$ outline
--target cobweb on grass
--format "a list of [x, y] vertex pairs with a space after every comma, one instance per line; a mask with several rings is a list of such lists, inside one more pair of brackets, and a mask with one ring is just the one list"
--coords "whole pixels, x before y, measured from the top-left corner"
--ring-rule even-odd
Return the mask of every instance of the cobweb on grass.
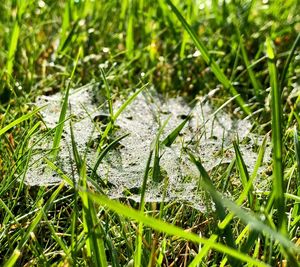
[[[106, 190], [106, 194], [112, 198], [129, 198], [139, 201], [139, 194], [151, 145], [164, 121], [169, 119], [162, 136], [161, 141], [191, 113], [192, 117], [171, 147], [165, 147], [161, 149], [160, 167], [164, 176], [162, 183], [155, 183], [149, 176], [146, 193], [146, 201], [153, 202], [161, 202], [165, 191], [165, 201], [178, 200], [186, 201], [196, 208], [203, 210], [203, 201], [198, 189], [199, 173], [195, 166], [190, 162], [184, 149], [188, 149], [201, 158], [202, 162], [208, 173], [221, 164], [229, 164], [234, 157], [234, 151], [232, 147], [232, 140], [238, 137], [241, 144], [240, 148], [250, 173], [253, 168], [258, 154], [253, 148], [262, 143], [262, 137], [250, 133], [251, 125], [250, 121], [233, 119], [230, 115], [221, 110], [213, 116], [215, 109], [203, 98], [199, 99], [192, 108], [181, 97], [166, 99], [159, 95], [147, 91], [137, 97], [122, 113], [117, 119], [115, 137], [130, 133], [127, 137], [121, 140], [118, 146], [110, 151], [103, 160], [97, 171], [98, 176], [104, 181], [111, 185]], [[101, 133], [96, 128], [101, 129], [101, 122], [95, 122], [99, 118], [105, 118], [106, 109], [95, 101], [95, 95], [93, 86], [86, 86], [78, 90], [72, 90], [69, 97], [69, 116], [72, 115], [72, 125], [78, 151], [82, 155], [86, 152], [87, 166], [93, 166], [97, 159], [96, 149]], [[44, 138], [36, 145], [26, 177], [26, 183], [30, 185], [45, 185], [59, 183], [61, 178], [41, 160], [50, 151], [52, 144], [52, 138], [48, 136]], [[78, 180], [77, 173], [72, 154], [71, 136], [69, 122], [67, 121], [64, 128], [59, 155], [56, 164], [69, 177]], [[58, 121], [62, 98], [62, 94], [58, 93], [50, 96], [41, 96], [35, 101], [37, 106], [48, 105], [40, 112], [47, 129], [53, 129]], [[115, 111], [121, 106], [122, 101], [116, 100], [113, 105]], [[269, 161], [268, 153], [265, 161]]]

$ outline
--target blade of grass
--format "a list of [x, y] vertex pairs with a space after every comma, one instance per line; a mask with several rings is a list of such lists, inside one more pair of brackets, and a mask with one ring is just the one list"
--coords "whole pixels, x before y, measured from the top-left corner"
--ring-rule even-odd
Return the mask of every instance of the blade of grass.
[[14, 267], [21, 254], [21, 251], [17, 249], [15, 249], [13, 253], [9, 259], [4, 263], [3, 267]]
[[29, 119], [30, 118], [42, 109], [44, 107], [39, 107], [41, 108], [38, 108], [31, 112], [25, 115], [24, 115], [17, 119], [13, 121], [6, 126], [1, 129], [0, 130], [0, 136], [2, 135], [9, 130], [18, 124], [24, 121]]
[[241, 36], [240, 32], [237, 27], [237, 30], [240, 41], [240, 45], [242, 56], [243, 59], [247, 69], [249, 76], [251, 82], [255, 92], [255, 94], [258, 98], [263, 87], [262, 86], [258, 79], [256, 77], [250, 65], [250, 62], [244, 45], [244, 41], [242, 36]]
[[272, 46], [273, 46], [271, 39], [267, 37], [266, 42], [266, 51], [268, 58], [268, 67], [270, 76], [272, 108], [271, 112], [272, 118], [272, 137], [273, 159], [273, 185], [272, 189], [274, 197], [274, 204], [278, 214], [278, 221], [277, 225], [278, 229], [282, 234], [287, 235], [287, 219], [285, 211], [286, 210], [284, 196], [284, 179], [283, 174], [282, 151], [282, 114], [281, 95], [280, 88], [278, 82], [278, 77], [276, 65], [275, 60], [275, 54]]
[[[193, 260], [189, 265], [189, 267], [198, 267], [199, 265], [202, 261], [205, 256], [207, 256], [208, 253], [211, 248], [211, 246], [207, 244], [202, 248], [201, 248], [199, 252], [195, 257]], [[217, 240], [218, 236], [218, 235], [213, 234], [209, 239], [210, 241], [215, 242]]]
[[53, 202], [57, 197], [59, 193], [63, 188], [65, 183], [61, 183], [58, 188], [54, 191], [50, 198], [49, 198], [45, 204], [38, 212], [33, 220], [28, 227], [26, 232], [21, 239], [13, 253], [9, 259], [8, 262], [12, 262], [18, 260], [17, 256], [21, 256], [18, 252], [22, 250], [22, 249], [29, 239], [31, 232], [33, 232], [39, 223], [42, 218], [43, 214], [48, 212], [48, 211], [51, 207], [53, 204]]
[[[93, 203], [88, 199], [86, 195], [80, 194], [83, 204], [83, 226], [86, 232], [87, 236], [87, 240], [88, 255], [92, 261], [95, 266], [101, 266], [105, 267], [108, 265], [106, 258], [103, 236], [101, 226], [96, 227], [97, 223], [97, 215], [96, 209]], [[83, 188], [87, 189], [87, 185], [86, 166], [84, 159], [80, 172], [81, 176], [80, 174], [81, 181]]]
[[59, 151], [59, 147], [63, 131], [64, 126], [64, 122], [66, 117], [68, 106], [69, 93], [71, 85], [71, 82], [74, 76], [77, 66], [80, 55], [81, 57], [82, 51], [81, 47], [80, 47], [78, 52], [70, 78], [68, 82], [64, 99], [62, 106], [58, 123], [59, 125], [56, 129], [53, 142], [51, 155], [54, 160], [56, 159]]
[[100, 69], [102, 77], [105, 87], [106, 98], [108, 102], [110, 118], [112, 120], [114, 118], [113, 111], [112, 99], [111, 95], [111, 91], [107, 81], [106, 76], [103, 69], [101, 67]]
[[148, 84], [145, 84], [138, 90], [129, 97], [121, 106], [114, 115], [112, 120], [108, 123], [101, 137], [97, 150], [98, 153], [101, 153], [101, 150], [103, 146], [104, 142], [112, 128], [113, 128], [113, 123], [111, 122], [115, 122], [120, 115], [125, 109], [129, 105], [130, 105], [133, 100], [146, 88]]
[[[254, 169], [249, 180], [243, 191], [236, 202], [236, 204], [240, 206], [246, 197], [250, 189], [253, 188], [253, 183], [255, 178], [256, 178], [258, 170], [261, 165], [262, 164], [266, 146], [267, 136], [265, 136], [259, 151], [258, 157], [254, 167]], [[219, 225], [220, 228], [222, 229], [231, 221], [233, 217], [233, 213], [229, 213], [226, 217]]]
[[[214, 185], [205, 169], [203, 167], [200, 161], [195, 158], [192, 154], [189, 154], [190, 159], [196, 166], [200, 173], [202, 178], [199, 182], [200, 185], [202, 181], [205, 181], [205, 184], [211, 188], [211, 191], [216, 191]], [[235, 242], [233, 238], [233, 234], [231, 226], [228, 224], [223, 230], [222, 228], [226, 244], [231, 247], [235, 249], [237, 249]], [[210, 194], [215, 204], [216, 212], [217, 215], [220, 220], [224, 220], [226, 216], [226, 211], [220, 199], [216, 198], [213, 194]], [[240, 263], [238, 262], [234, 259], [230, 258], [230, 261], [231, 265], [235, 266]]]
[[130, 0], [129, 0], [129, 4], [127, 9], [128, 13], [127, 25], [126, 38], [126, 48], [127, 52], [126, 52], [129, 59], [132, 59], [134, 55], [134, 18], [135, 20], [134, 13], [134, 2], [136, 1]]
[[13, 71], [15, 56], [17, 49], [19, 39], [20, 31], [20, 26], [22, 22], [22, 17], [25, 10], [29, 3], [28, 1], [17, 1], [17, 13], [15, 19], [13, 28], [10, 41], [8, 53], [7, 58], [6, 68], [6, 72], [8, 77], [8, 82], [10, 79], [11, 74], [12, 76]]
[[[231, 211], [237, 216], [246, 224], [250, 226], [254, 230], [258, 231], [259, 233], [263, 233], [267, 234], [277, 241], [282, 245], [287, 248], [288, 248], [296, 253], [300, 253], [300, 248], [298, 247], [292, 242], [284, 235], [280, 232], [273, 229], [269, 226], [260, 221], [253, 212], [247, 212], [242, 208], [237, 205], [233, 202], [216, 191], [214, 187], [212, 186], [210, 181], [206, 179], [202, 179], [201, 184], [205, 190], [206, 190], [220, 203]], [[207, 173], [202, 165], [200, 161], [198, 161], [197, 166], [201, 175], [206, 176]]]
[[173, 143], [185, 125], [191, 118], [190, 114], [189, 116], [182, 121], [169, 135], [161, 142], [161, 145], [166, 145], [164, 146], [170, 147]]
[[114, 140], [110, 143], [103, 149], [98, 157], [96, 162], [93, 168], [93, 173], [92, 178], [95, 178], [97, 169], [98, 169], [103, 159], [108, 152], [112, 149], [119, 144], [120, 141], [129, 135], [130, 134], [126, 134], [124, 135], [119, 137]]
[[[236, 162], [239, 172], [242, 183], [244, 189], [242, 190], [246, 190], [245, 189], [250, 180], [249, 178], [249, 174], [245, 163], [242, 156], [238, 145], [236, 141], [234, 141], [233, 144], [235, 152], [236, 158]], [[252, 192], [253, 190], [253, 185], [251, 181], [250, 186], [251, 186], [249, 191], [248, 189], [248, 199], [249, 205], [252, 209], [254, 208], [253, 203], [254, 205], [254, 197]]]
[[[141, 191], [140, 203], [139, 210], [144, 213], [145, 203], [145, 195], [147, 182], [149, 174], [150, 166], [152, 158], [153, 153], [153, 149], [151, 147], [147, 162], [144, 174], [142, 186]], [[141, 266], [142, 252], [142, 247], [143, 241], [142, 243], [143, 231], [143, 222], [139, 222], [138, 228], [137, 237], [135, 241], [136, 247], [134, 254], [134, 262], [135, 266]]]
[[297, 47], [300, 42], [300, 33], [298, 33], [298, 34], [295, 41], [294, 42], [291, 49], [289, 53], [289, 55], [285, 63], [284, 68], [281, 75], [280, 84], [280, 88], [283, 88], [287, 72], [290, 64], [295, 53]]
[[224, 74], [218, 65], [212, 58], [209, 53], [208, 50], [202, 42], [198, 37], [194, 30], [192, 28], [187, 22], [178, 10], [170, 0], [166, 0], [167, 3], [171, 8], [173, 12], [181, 23], [192, 39], [194, 43], [200, 52], [204, 60], [210, 67], [212, 71], [216, 77], [222, 84], [226, 89], [228, 89], [233, 96], [236, 96], [235, 100], [236, 98], [237, 103], [240, 107], [247, 115], [251, 115], [251, 111], [250, 109], [246, 104], [242, 97], [240, 96], [235, 88], [229, 80]]
[[120, 215], [133, 219], [137, 221], [142, 222], [146, 225], [160, 232], [165, 233], [169, 235], [179, 237], [200, 244], [208, 244], [216, 250], [229, 255], [245, 262], [254, 264], [256, 266], [268, 266], [268, 265], [247, 255], [244, 254], [237, 251], [236, 250], [224, 245], [213, 241], [208, 239], [202, 238], [195, 234], [173, 225], [157, 219], [147, 216], [141, 211], [137, 211], [122, 204], [116, 201], [108, 199], [106, 196], [93, 193], [81, 190], [80, 192], [87, 195], [91, 200], [98, 204], [107, 206], [111, 210], [115, 212]]

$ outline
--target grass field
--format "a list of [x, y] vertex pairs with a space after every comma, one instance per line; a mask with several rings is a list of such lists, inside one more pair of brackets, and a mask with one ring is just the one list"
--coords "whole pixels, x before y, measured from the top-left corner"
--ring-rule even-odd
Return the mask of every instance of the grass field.
[[[145, 1], [141, 0], [105, 1], [79, 0], [59, 1], [41, 0], [37, 1], [3, 0], [0, 4], [0, 64], [1, 68], [0, 101], [0, 266], [245, 266], [300, 266], [300, 145], [298, 136], [300, 128], [300, 2], [296, 0], [227, 0], [188, 0], [184, 1], [170, 0]], [[76, 137], [72, 137], [73, 154], [79, 178], [77, 182], [57, 168], [56, 161], [64, 128], [69, 124], [67, 113], [69, 91], [92, 82], [100, 83], [109, 112], [109, 121], [101, 134], [98, 147], [99, 158], [94, 168], [98, 167], [101, 161], [118, 140], [111, 140], [117, 118], [134, 97], [151, 86], [166, 97], [182, 96], [188, 100], [214, 92], [209, 100], [216, 109], [221, 106], [235, 118], [248, 118], [252, 124], [252, 132], [266, 138], [258, 149], [255, 169], [249, 173], [239, 147], [239, 140], [233, 142], [235, 157], [223, 173], [211, 173], [206, 171], [197, 155], [186, 149], [189, 159], [198, 168], [200, 185], [206, 194], [207, 212], [200, 212], [189, 205], [178, 201], [167, 203], [148, 203], [144, 201], [147, 179], [156, 180], [159, 175], [159, 149], [172, 145], [179, 133], [179, 127], [166, 140], [160, 140], [160, 131], [149, 150], [149, 160], [145, 164], [145, 175], [141, 179], [141, 198], [139, 203], [127, 200], [111, 200], [102, 193], [101, 185], [92, 186], [94, 175], [88, 172], [85, 156], [77, 152]], [[43, 160], [62, 178], [62, 183], [54, 186], [31, 187], [23, 183], [33, 151], [29, 141], [38, 134], [49, 135], [53, 143], [52, 148]], [[51, 95], [58, 92], [64, 93], [58, 126], [53, 130], [46, 131], [38, 110], [32, 103], [40, 95]], [[272, 146], [272, 161], [261, 179], [258, 169], [262, 164], [266, 145]], [[111, 108], [115, 99], [124, 99], [124, 106], [117, 112]], [[261, 180], [269, 185], [270, 191], [258, 190]], [[238, 189], [232, 181], [240, 180]], [[229, 178], [230, 187], [218, 186], [227, 183]]]

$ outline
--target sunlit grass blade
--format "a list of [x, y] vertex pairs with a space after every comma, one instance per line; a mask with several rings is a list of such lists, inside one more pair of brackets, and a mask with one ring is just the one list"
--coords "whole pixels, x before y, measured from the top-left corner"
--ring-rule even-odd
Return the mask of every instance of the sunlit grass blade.
[[14, 267], [21, 254], [21, 251], [17, 249], [15, 249], [13, 253], [9, 259], [4, 263], [3, 267]]
[[135, 21], [134, 12], [134, 8], [135, 1], [129, 1], [129, 4], [127, 8], [128, 13], [127, 15], [128, 17], [127, 22], [126, 41], [126, 45], [127, 55], [129, 59], [132, 59], [134, 55], [134, 19]]
[[106, 98], [108, 102], [109, 112], [111, 121], [114, 118], [113, 111], [112, 99], [111, 92], [109, 85], [107, 81], [106, 76], [103, 69], [101, 67], [100, 69], [101, 73], [105, 88]]
[[[227, 213], [222, 203], [222, 201], [213, 194], [210, 193], [216, 191], [215, 187], [208, 174], [202, 165], [202, 163], [193, 156], [195, 155], [189, 154], [190, 158], [190, 159], [196, 166], [199, 171], [201, 176], [201, 180], [199, 182], [200, 186], [202, 182], [203, 181], [210, 189], [211, 190], [207, 190], [212, 199], [215, 204], [216, 212], [217, 215], [220, 220], [224, 220], [226, 216]], [[222, 228], [226, 244], [231, 247], [235, 249], [237, 249], [235, 242], [233, 238], [233, 234], [231, 226], [228, 224], [223, 230]], [[234, 259], [230, 258], [230, 261], [232, 265], [236, 265], [239, 263]]]
[[95, 177], [96, 172], [102, 161], [106, 154], [112, 149], [117, 146], [122, 139], [126, 138], [129, 134], [125, 134], [117, 138], [111, 142], [103, 149], [99, 155], [95, 164], [94, 163], [93, 172], [92, 178]]
[[266, 43], [266, 51], [268, 58], [268, 65], [270, 77], [272, 109], [271, 111], [272, 117], [272, 137], [273, 159], [273, 179], [272, 192], [273, 192], [275, 208], [277, 209], [278, 218], [277, 219], [278, 221], [277, 226], [281, 233], [287, 235], [287, 218], [285, 212], [286, 209], [284, 197], [284, 178], [283, 174], [282, 151], [282, 111], [281, 96], [281, 92], [278, 81], [278, 76], [277, 72], [275, 54], [272, 42], [270, 38], [267, 38]]
[[114, 121], [115, 121], [128, 105], [138, 96], [141, 92], [147, 88], [148, 84], [146, 84], [144, 85], [130, 96], [128, 98], [121, 106], [114, 115]]
[[154, 218], [147, 216], [141, 211], [137, 211], [122, 204], [116, 201], [108, 199], [106, 196], [97, 194], [90, 192], [86, 192], [87, 196], [94, 202], [100, 205], [104, 205], [111, 210], [118, 214], [137, 221], [142, 222], [146, 225], [157, 231], [165, 233], [169, 235], [179, 237], [200, 244], [208, 244], [214, 249], [218, 251], [229, 255], [247, 263], [251, 263], [257, 266], [269, 266], [264, 263], [238, 251], [234, 249], [224, 245], [205, 238], [202, 238], [195, 234], [185, 230], [176, 226]]
[[74, 66], [71, 74], [70, 79], [68, 82], [65, 95], [64, 94], [63, 102], [58, 123], [59, 124], [57, 128], [56, 129], [52, 147], [52, 159], [56, 159], [57, 156], [59, 151], [59, 147], [63, 131], [64, 126], [64, 122], [66, 117], [68, 106], [69, 97], [69, 93], [71, 85], [72, 80], [74, 76], [75, 72], [78, 62], [80, 56], [82, 52], [81, 47], [78, 52], [77, 57], [74, 63]]
[[21, 118], [16, 119], [10, 123], [6, 126], [1, 129], [0, 130], [0, 136], [2, 135], [9, 130], [15, 126], [26, 120], [28, 120], [30, 118], [42, 109], [44, 107], [40, 107], [29, 113], [20, 117]]
[[[14, 24], [11, 35], [8, 52], [6, 66], [6, 72], [8, 80], [10, 80], [10, 76], [12, 75], [14, 64], [15, 57], [19, 40], [20, 32], [21, 21], [23, 14], [26, 10], [26, 9], [30, 2], [24, 1], [19, 1], [15, 4], [17, 4], [17, 13], [15, 19]], [[1, 90], [0, 93], [2, 93]]]
[[[238, 144], [234, 140], [233, 144], [235, 152], [236, 158], [236, 162], [239, 172], [242, 183], [244, 190], [249, 182], [249, 174], [245, 163], [241, 153]], [[253, 184], [251, 182], [251, 187], [248, 193], [248, 199], [249, 205], [253, 210], [253, 205], [254, 197], [252, 192], [253, 188]]]
[[[266, 147], [267, 136], [265, 136], [259, 151], [257, 160], [255, 164], [254, 168], [249, 180], [245, 186], [242, 192], [236, 202], [236, 204], [240, 206], [243, 202], [246, 197], [249, 193], [248, 193], [253, 187], [253, 183], [257, 175], [258, 170], [261, 165], [263, 161], [265, 151]], [[233, 213], [229, 213], [226, 217], [219, 225], [219, 226], [221, 229], [225, 227], [232, 219], [234, 215]]]
[[[207, 179], [202, 179], [201, 182], [202, 187], [209, 192], [216, 201], [221, 204], [232, 212], [242, 221], [247, 225], [249, 225], [251, 229], [256, 231], [262, 234], [266, 234], [271, 237], [278, 242], [284, 247], [289, 250], [289, 255], [295, 255], [300, 253], [300, 248], [298, 247], [285, 236], [281, 233], [273, 229], [269, 226], [257, 218], [253, 212], [248, 212], [243, 209], [227, 198], [223, 196], [218, 192], [215, 189]], [[200, 161], [198, 165], [202, 171], [205, 170]], [[205, 172], [202, 173], [205, 174]]]
[[206, 47], [198, 37], [194, 30], [192, 28], [187, 22], [178, 10], [170, 0], [166, 0], [167, 3], [171, 8], [173, 12], [181, 23], [182, 25], [189, 34], [192, 39], [194, 43], [201, 53], [201, 55], [206, 63], [208, 64], [218, 80], [219, 80], [226, 89], [228, 89], [233, 96], [236, 96], [236, 100], [241, 109], [248, 115], [252, 114], [250, 109], [246, 104], [242, 97], [240, 96], [235, 88], [229, 80], [224, 74], [220, 67], [219, 66], [213, 59], [210, 55], [208, 50]]
[[[140, 201], [139, 210], [144, 213], [145, 205], [145, 197], [146, 187], [150, 169], [150, 166], [151, 162], [153, 153], [153, 149], [151, 147], [149, 154], [144, 173], [143, 181], [141, 191]], [[143, 226], [143, 222], [139, 222], [137, 236], [135, 242], [136, 246], [134, 254], [134, 262], [135, 266], [141, 266], [142, 252]]]
[[173, 131], [161, 142], [161, 144], [166, 146], [169, 147], [171, 146], [177, 137], [178, 136], [185, 125], [191, 118], [191, 116], [187, 116]]
[[[90, 202], [86, 195], [79, 191], [79, 195], [82, 201], [84, 207], [82, 211], [83, 221], [83, 226], [86, 237], [85, 241], [88, 261], [92, 261], [95, 266], [107, 266], [107, 262], [106, 257], [104, 245], [103, 235], [103, 231], [100, 225], [97, 224], [97, 213], [94, 204]], [[52, 162], [44, 157], [45, 161], [50, 168], [54, 171], [68, 184], [74, 188], [74, 182], [58, 167]], [[85, 159], [82, 159], [82, 165], [80, 171], [80, 182], [82, 187], [86, 189], [88, 188], [87, 181], [86, 170]]]
[[102, 152], [101, 151], [101, 149], [108, 135], [113, 128], [113, 122], [115, 122], [122, 112], [126, 109], [128, 105], [130, 105], [133, 100], [146, 88], [148, 84], [146, 84], [132, 94], [121, 106], [116, 112], [113, 117], [113, 118], [107, 125], [102, 135], [101, 136], [101, 142], [100, 140], [97, 150], [98, 153]]
[[[211, 248], [211, 246], [207, 244], [202, 248], [201, 248], [199, 252], [195, 257], [193, 261], [189, 264], [189, 267], [198, 267], [201, 262], [203, 262], [203, 259], [208, 253]], [[216, 242], [218, 237], [219, 236], [214, 234], [208, 239], [214, 242]]]
[[10, 261], [15, 261], [19, 258], [16, 257], [21, 255], [16, 252], [22, 251], [22, 250], [24, 246], [28, 241], [31, 234], [36, 228], [40, 222], [45, 212], [46, 214], [53, 204], [53, 202], [57, 197], [59, 193], [63, 188], [65, 183], [61, 183], [58, 187], [53, 193], [50, 197], [45, 204], [37, 213], [24, 234], [18, 243], [18, 244], [12, 255], [9, 260]]

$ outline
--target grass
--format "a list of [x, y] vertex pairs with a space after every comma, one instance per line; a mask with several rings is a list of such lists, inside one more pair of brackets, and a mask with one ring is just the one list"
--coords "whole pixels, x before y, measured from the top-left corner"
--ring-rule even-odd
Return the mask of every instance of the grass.
[[[11, 1], [5, 0], [0, 2], [0, 63], [1, 67], [0, 109], [0, 266], [287, 266], [299, 266], [300, 252], [300, 203], [299, 82], [299, 0], [274, 1], [202, 1], [194, 0], [138, 1], [134, 0], [118, 1]], [[263, 142], [256, 148], [257, 156], [254, 169], [250, 172], [240, 147], [242, 141], [237, 137], [232, 144], [236, 156], [223, 170], [221, 164], [216, 171], [206, 172], [199, 155], [188, 146], [181, 148], [199, 171], [199, 175], [191, 178], [198, 181], [200, 194], [205, 198], [206, 212], [200, 212], [187, 203], [177, 201], [154, 203], [146, 203], [145, 196], [148, 179], [165, 189], [169, 180], [161, 175], [160, 160], [164, 152], [176, 142], [183, 128], [187, 126], [192, 117], [188, 116], [162, 139], [168, 120], [163, 122], [148, 151], [149, 157], [141, 183], [139, 204], [127, 198], [111, 200], [105, 194], [106, 182], [98, 183], [97, 170], [107, 155], [127, 134], [115, 137], [119, 117], [139, 95], [151, 86], [165, 96], [184, 96], [188, 101], [205, 95], [216, 110], [212, 117], [222, 109], [237, 118], [248, 117], [252, 124], [251, 132], [264, 136]], [[67, 113], [69, 90], [83, 86], [90, 83], [98, 84], [99, 95], [104, 94], [109, 116], [97, 145], [97, 159], [92, 167], [87, 165], [88, 146], [82, 154], [78, 148], [75, 135], [72, 130], [74, 117]], [[57, 185], [32, 187], [25, 184], [26, 173], [40, 139], [52, 137], [52, 151], [41, 156], [49, 169], [56, 172], [63, 181]], [[33, 104], [36, 97], [62, 92], [61, 114], [55, 129], [46, 129], [38, 110]], [[59, 164], [60, 144], [65, 128], [70, 127], [73, 158], [76, 166], [73, 177], [64, 173]], [[268, 145], [272, 147], [273, 161], [263, 173], [258, 170], [264, 163], [264, 155]], [[112, 109], [115, 99], [123, 99], [119, 109]]]

